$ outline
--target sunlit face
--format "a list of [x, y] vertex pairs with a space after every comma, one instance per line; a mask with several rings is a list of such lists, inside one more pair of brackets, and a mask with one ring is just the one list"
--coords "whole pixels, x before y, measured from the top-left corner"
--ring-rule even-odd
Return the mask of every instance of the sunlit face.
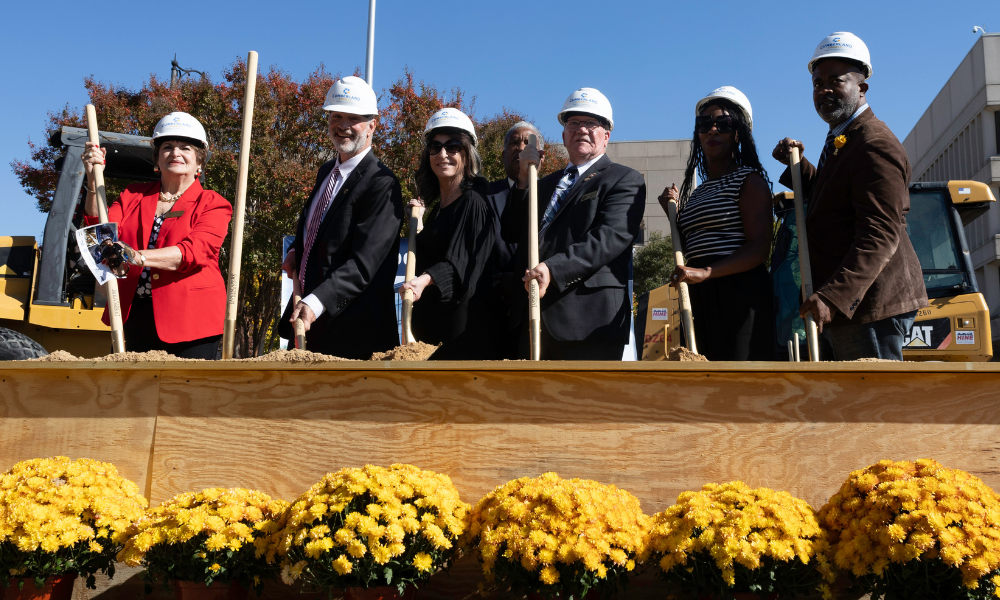
[[440, 179], [450, 179], [463, 176], [464, 170], [464, 160], [463, 152], [459, 150], [462, 146], [460, 139], [446, 134], [436, 134], [429, 145], [432, 149], [436, 146], [435, 142], [442, 145], [440, 151], [429, 156], [430, 166], [435, 175]]
[[335, 147], [340, 154], [354, 155], [368, 146], [375, 128], [375, 119], [371, 119], [367, 116], [333, 111], [328, 113], [328, 133]]
[[168, 140], [159, 145], [159, 151], [157, 159], [157, 163], [161, 173], [174, 175], [194, 177], [200, 167], [195, 144], [182, 140]]
[[861, 96], [869, 89], [858, 67], [854, 64], [834, 59], [826, 59], [815, 64], [812, 75], [814, 105], [819, 116], [831, 126], [839, 124], [852, 116], [861, 102]]
[[[697, 133], [702, 148], [706, 158], [710, 160], [726, 159], [732, 156], [737, 146], [737, 133], [734, 129], [725, 134], [720, 132], [717, 124], [713, 124], [710, 130], [706, 133]], [[727, 110], [715, 105], [708, 105], [701, 111], [700, 116], [716, 117], [731, 114]]]
[[574, 164], [582, 164], [596, 158], [605, 152], [611, 134], [595, 116], [583, 114], [571, 116], [567, 118], [562, 136], [570, 161]]

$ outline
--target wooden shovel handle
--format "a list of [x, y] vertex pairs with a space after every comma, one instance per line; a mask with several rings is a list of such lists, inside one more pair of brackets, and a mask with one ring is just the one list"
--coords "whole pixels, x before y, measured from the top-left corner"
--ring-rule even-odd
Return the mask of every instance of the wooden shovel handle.
[[[108, 307], [111, 327], [113, 352], [117, 354], [125, 352], [125, 346], [123, 334], [123, 318], [118, 287], [116, 278], [112, 276], [105, 285], [108, 301]], [[96, 190], [99, 219], [102, 225], [108, 223], [108, 216], [104, 175], [104, 165], [94, 165], [89, 177], [91, 188]], [[100, 141], [97, 123], [96, 110], [92, 104], [87, 104], [85, 110], [87, 119], [88, 137], [89, 142], [99, 145]]]

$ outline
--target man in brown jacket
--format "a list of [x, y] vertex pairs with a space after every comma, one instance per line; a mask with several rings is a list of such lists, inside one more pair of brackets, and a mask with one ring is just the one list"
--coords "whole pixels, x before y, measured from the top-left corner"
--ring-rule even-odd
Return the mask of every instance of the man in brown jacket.
[[[875, 358], [902, 360], [902, 342], [912, 326], [918, 308], [929, 306], [920, 264], [906, 232], [906, 213], [910, 210], [908, 187], [911, 171], [906, 153], [893, 132], [875, 116], [864, 98], [872, 70], [867, 48], [859, 38], [843, 31], [824, 38], [808, 66], [812, 75], [814, 104], [820, 117], [831, 126], [817, 167], [802, 159], [803, 191], [808, 201], [806, 226], [815, 293], [805, 300], [800, 309], [803, 318], [809, 312], [831, 345], [836, 360]], [[787, 138], [777, 144], [772, 156], [787, 166], [792, 145], [804, 150], [803, 143]], [[786, 170], [778, 181], [791, 187], [790, 171]]]

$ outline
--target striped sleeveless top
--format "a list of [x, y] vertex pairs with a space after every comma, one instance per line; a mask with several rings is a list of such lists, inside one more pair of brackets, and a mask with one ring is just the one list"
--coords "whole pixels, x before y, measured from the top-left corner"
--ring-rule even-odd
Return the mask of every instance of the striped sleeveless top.
[[755, 171], [748, 167], [743, 167], [718, 179], [705, 181], [694, 190], [677, 216], [677, 224], [683, 240], [685, 260], [689, 260], [710, 257], [723, 257], [728, 256], [745, 243], [746, 239], [738, 203], [741, 186], [747, 175]]

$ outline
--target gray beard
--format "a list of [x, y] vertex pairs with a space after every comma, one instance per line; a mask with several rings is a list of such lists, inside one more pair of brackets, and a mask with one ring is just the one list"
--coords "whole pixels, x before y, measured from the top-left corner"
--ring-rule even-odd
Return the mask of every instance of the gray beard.
[[857, 109], [859, 105], [859, 98], [855, 97], [844, 100], [838, 102], [838, 107], [831, 113], [824, 114], [817, 106], [817, 113], [824, 121], [831, 125], [835, 125], [851, 117]]
[[333, 138], [335, 148], [336, 148], [339, 153], [348, 154], [353, 154], [363, 149], [365, 144], [367, 141], [367, 135], [360, 135], [351, 140], [343, 142], [339, 141], [337, 138]]

